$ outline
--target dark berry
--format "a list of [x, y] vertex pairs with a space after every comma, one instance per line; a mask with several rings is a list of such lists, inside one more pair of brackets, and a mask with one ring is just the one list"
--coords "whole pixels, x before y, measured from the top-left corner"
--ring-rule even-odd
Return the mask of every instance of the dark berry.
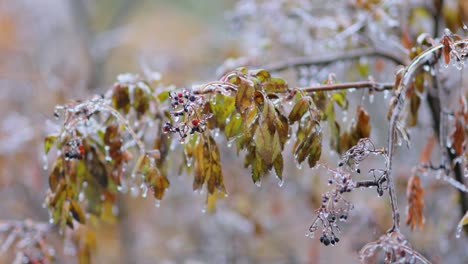
[[178, 132], [181, 130], [177, 127], [176, 129], [175, 127], [175, 131]]
[[332, 238], [330, 242], [332, 245], [335, 245], [335, 240]]
[[361, 172], [359, 168], [356, 170], [359, 175], [360, 173]]
[[328, 183], [331, 184], [332, 184], [332, 180], [329, 180]]
[[320, 242], [323, 243], [324, 239], [324, 238], [323, 234], [320, 238]]
[[337, 237], [334, 238], [335, 243], [337, 243], [341, 240]]
[[189, 97], [189, 100], [192, 102], [194, 102], [196, 98], [195, 99], [195, 95], [194, 97], [193, 95]]
[[341, 162], [337, 165], [340, 167], [344, 165], [343, 162]]
[[328, 246], [330, 243], [330, 239], [329, 238], [325, 236], [323, 240], [323, 244], [326, 246]]

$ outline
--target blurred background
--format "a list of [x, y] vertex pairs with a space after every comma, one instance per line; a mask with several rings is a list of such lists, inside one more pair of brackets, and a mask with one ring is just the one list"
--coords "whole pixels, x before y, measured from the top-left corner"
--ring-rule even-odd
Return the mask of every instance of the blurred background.
[[[216, 79], [226, 58], [244, 57], [235, 63], [261, 65], [284, 60], [293, 55], [312, 55], [343, 48], [339, 42], [319, 42], [315, 37], [327, 38], [329, 33], [356, 23], [363, 13], [347, 14], [342, 1], [293, 1], [313, 6], [325, 19], [320, 23], [330, 25], [330, 31], [306, 31], [285, 20], [264, 21], [263, 29], [254, 25], [254, 19], [242, 25], [232, 10], [244, 11], [252, 17], [274, 11], [274, 4], [258, 13], [251, 11], [253, 1], [236, 1], [182, 0], [178, 1], [164, 0], [99, 0], [0, 0], [0, 220], [27, 219], [48, 222], [48, 212], [42, 205], [47, 187], [47, 172], [44, 168], [43, 137], [58, 124], [53, 119], [53, 109], [56, 104], [106, 91], [114, 82], [117, 75], [126, 72], [144, 73], [159, 71], [165, 82], [181, 87]], [[325, 247], [316, 239], [310, 239], [305, 236], [326, 186], [327, 174], [322, 170], [298, 169], [292, 160], [285, 164], [285, 184], [280, 187], [275, 176], [267, 177], [259, 188], [252, 183], [249, 171], [243, 168], [243, 159], [236, 156], [234, 149], [224, 147], [221, 158], [229, 197], [220, 201], [214, 214], [203, 213], [205, 195], [192, 192], [192, 175], [170, 174], [171, 187], [158, 209], [152, 197], [146, 199], [124, 195], [120, 196], [117, 221], [104, 221], [96, 225], [96, 248], [92, 255], [94, 263], [358, 263], [357, 252], [365, 244], [376, 239], [392, 225], [388, 197], [378, 198], [374, 190], [363, 190], [349, 195], [355, 206], [349, 222], [343, 226], [341, 242], [336, 247]], [[460, 218], [456, 202], [456, 191], [430, 177], [422, 179], [426, 193], [425, 230], [412, 232], [405, 227], [404, 232], [414, 247], [435, 263], [462, 263], [468, 259], [466, 248], [468, 244], [466, 236], [456, 239], [454, 235], [456, 223]], [[420, 122], [411, 135], [416, 135], [411, 149], [401, 148], [398, 153], [397, 180], [401, 213], [404, 220], [406, 182], [419, 158], [413, 153], [420, 151], [431, 134], [421, 133], [431, 127], [427, 109], [420, 114]], [[376, 94], [374, 100], [364, 100], [363, 105], [377, 118], [372, 118], [372, 136], [377, 144], [383, 144], [386, 137], [386, 115], [389, 95]], [[390, 63], [376, 72], [378, 61], [369, 60], [371, 72], [378, 81], [392, 81], [395, 64]], [[327, 72], [335, 72], [338, 79], [357, 80], [359, 76], [348, 71], [352, 64], [339, 63]], [[60, 238], [57, 237], [57, 263], [75, 263], [77, 259], [61, 251]], [[354, 93], [350, 98], [350, 118], [363, 95]], [[322, 158], [332, 164], [338, 160], [337, 155], [324, 149]], [[294, 72], [284, 72], [292, 84], [305, 84]], [[392, 16], [401, 15], [401, 1], [386, 1], [395, 3], [397, 7]], [[359, 48], [363, 39], [351, 40], [346, 45]], [[328, 74], [314, 71], [316, 81], [323, 81]], [[391, 25], [374, 24], [385, 29], [381, 34], [392, 32]], [[306, 34], [312, 34], [313, 38], [299, 38], [290, 34]], [[268, 29], [268, 25], [284, 26], [283, 31]], [[419, 23], [423, 29], [430, 28], [431, 24]], [[266, 37], [274, 35], [281, 41]], [[337, 12], [340, 18], [332, 19]], [[294, 42], [303, 44], [292, 47]]]

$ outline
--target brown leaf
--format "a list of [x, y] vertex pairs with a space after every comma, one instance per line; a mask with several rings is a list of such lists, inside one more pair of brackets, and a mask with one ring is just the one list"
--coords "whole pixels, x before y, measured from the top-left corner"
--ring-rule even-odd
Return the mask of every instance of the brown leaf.
[[407, 187], [408, 210], [407, 211], [406, 224], [410, 226], [413, 231], [417, 227], [424, 228], [424, 214], [423, 216], [424, 203], [423, 198], [424, 194], [424, 190], [421, 185], [419, 177], [416, 174], [409, 179]]
[[451, 40], [449, 36], [444, 36], [441, 40], [441, 42], [443, 45], [444, 46], [442, 51], [443, 53], [444, 59], [446, 64], [449, 64], [450, 62], [451, 42]]
[[455, 125], [455, 127], [453, 131], [451, 136], [452, 140], [452, 144], [451, 146], [455, 151], [455, 153], [459, 156], [463, 154], [465, 149], [465, 134], [463, 124], [460, 118], [456, 118]]

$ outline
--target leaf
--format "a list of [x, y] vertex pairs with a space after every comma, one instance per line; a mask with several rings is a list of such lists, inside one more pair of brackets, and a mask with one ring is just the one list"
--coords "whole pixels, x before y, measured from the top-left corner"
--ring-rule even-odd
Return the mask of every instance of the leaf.
[[315, 166], [321, 155], [321, 135], [317, 130], [308, 134], [306, 138], [299, 143], [295, 152], [295, 158], [297, 163], [300, 164], [308, 157], [308, 163], [311, 168]]
[[409, 179], [407, 187], [408, 210], [407, 213], [406, 224], [410, 226], [413, 231], [417, 227], [423, 228], [424, 224], [424, 214], [423, 216], [424, 203], [423, 198], [424, 194], [424, 190], [421, 185], [419, 177], [416, 174]]
[[262, 114], [264, 119], [264, 123], [266, 123], [270, 132], [270, 134], [273, 134], [276, 129], [276, 127], [275, 129], [277, 117], [275, 108], [273, 104], [270, 100], [265, 100], [265, 102], [263, 106], [263, 109]]
[[277, 147], [279, 148], [279, 140], [277, 133], [275, 133], [275, 134], [278, 139], [277, 144], [278, 142], [278, 146], [273, 146], [274, 140], [273, 142], [273, 137], [270, 133], [270, 130], [268, 129], [268, 125], [266, 122], [262, 122], [264, 123], [259, 126], [258, 126], [255, 132], [254, 137], [254, 141], [256, 148], [256, 150], [258, 153], [266, 163], [268, 165], [273, 163], [274, 158], [273, 156], [274, 152], [274, 148]]
[[281, 113], [279, 109], [276, 109], [276, 113], [277, 117], [275, 124], [276, 132], [277, 130], [280, 139], [281, 145], [281, 149], [283, 149], [285, 144], [289, 137], [289, 130], [288, 119]]
[[332, 95], [331, 99], [335, 102], [343, 109], [347, 109], [348, 103], [348, 102], [346, 98], [346, 92], [344, 89], [343, 91], [335, 92]]
[[449, 36], [445, 35], [446, 36], [442, 37], [441, 42], [443, 46], [442, 52], [443, 52], [445, 63], [448, 64], [450, 63], [450, 56], [451, 48], [450, 43], [451, 45], [451, 40]]
[[123, 111], [124, 114], [128, 114], [128, 113], [130, 109], [130, 98], [129, 94], [128, 87], [123, 86], [120, 84], [115, 84], [112, 90], [112, 99], [113, 107], [117, 109], [118, 110]]
[[267, 167], [265, 163], [259, 154], [258, 153], [254, 155], [251, 165], [252, 165], [252, 172], [251, 170], [252, 176], [252, 180], [256, 183], [260, 182], [261, 178], [261, 177], [265, 175], [267, 171]]
[[258, 69], [260, 70], [256, 70], [250, 71], [250, 74], [258, 79], [260, 82], [264, 82], [270, 79], [271, 77], [270, 73], [267, 71], [263, 69]]
[[139, 87], [136, 87], [133, 91], [134, 94], [133, 99], [133, 106], [135, 109], [137, 114], [137, 118], [139, 119], [148, 111], [149, 107], [149, 103], [150, 97], [149, 99], [149, 94], [146, 93], [145, 90]]
[[355, 133], [359, 136], [358, 140], [362, 138], [368, 138], [370, 135], [371, 128], [370, 123], [370, 117], [368, 113], [366, 112], [362, 106], [358, 106], [358, 115]]
[[456, 118], [455, 125], [454, 129], [451, 135], [452, 141], [451, 149], [452, 147], [457, 155], [457, 156], [461, 156], [464, 152], [465, 146], [465, 135], [462, 121], [458, 118]]
[[226, 121], [235, 109], [235, 101], [233, 97], [220, 94], [216, 94], [215, 98], [214, 99], [214, 103], [212, 100], [210, 103], [211, 111], [214, 117], [209, 120], [215, 120], [216, 122], [216, 127], [220, 127], [220, 128], [224, 129], [226, 125]]
[[462, 227], [463, 226], [468, 225], [468, 210], [464, 215], [460, 221], [458, 225]]
[[312, 147], [308, 157], [308, 164], [310, 168], [312, 168], [316, 166], [318, 160], [320, 159], [322, 150], [321, 144], [322, 134], [319, 132], [317, 132], [316, 136], [314, 136], [312, 143]]
[[242, 119], [241, 119], [239, 114], [236, 114], [232, 116], [231, 117], [225, 128], [225, 134], [227, 139], [230, 140], [241, 134], [242, 130]]
[[72, 214], [73, 218], [77, 221], [82, 224], [85, 224], [86, 220], [85, 215], [82, 209], [79, 205], [75, 200], [70, 200], [70, 211]]
[[243, 113], [254, 105], [254, 101], [253, 96], [255, 91], [254, 87], [250, 86], [247, 82], [242, 81], [238, 86], [238, 88], [235, 99], [235, 103], [237, 111], [242, 114]]
[[51, 148], [56, 141], [58, 137], [58, 135], [48, 135], [44, 140], [44, 152], [46, 156], [49, 152]]
[[59, 158], [54, 163], [52, 171], [50, 175], [49, 176], [49, 188], [50, 188], [52, 192], [56, 192], [58, 184], [59, 184], [60, 180], [64, 178], [65, 173], [63, 165], [63, 160]]
[[265, 92], [270, 93], [283, 93], [287, 92], [288, 88], [288, 86], [285, 80], [278, 78], [270, 78], [270, 79], [263, 83], [263, 88]]
[[282, 177], [284, 165], [283, 163], [283, 159], [282, 155], [278, 155], [276, 159], [274, 161], [273, 166], [275, 170], [275, 172], [279, 179], [281, 180], [284, 178]]
[[301, 97], [296, 103], [290, 113], [288, 117], [289, 123], [292, 124], [300, 120], [308, 110], [310, 106], [310, 97]]

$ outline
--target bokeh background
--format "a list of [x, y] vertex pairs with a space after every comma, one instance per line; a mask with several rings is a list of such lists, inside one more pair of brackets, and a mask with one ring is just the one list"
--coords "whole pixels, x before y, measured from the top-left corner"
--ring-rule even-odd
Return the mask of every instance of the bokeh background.
[[[160, 71], [165, 82], [181, 87], [216, 79], [219, 75], [218, 67], [229, 57], [244, 57], [243, 63], [259, 65], [284, 60], [293, 55], [312, 55], [343, 47], [305, 41], [306, 48], [282, 50], [266, 39], [260, 29], [251, 27], [241, 32], [229, 11], [233, 9], [237, 1], [181, 0], [138, 0], [134, 1], [116, 0], [0, 0], [0, 220], [27, 219], [48, 222], [48, 212], [42, 205], [48, 185], [42, 144], [44, 136], [59, 124], [53, 118], [53, 109], [56, 104], [106, 91], [114, 82], [117, 75], [126, 72], [144, 73]], [[374, 189], [350, 193], [355, 208], [348, 223], [343, 226], [341, 242], [336, 247], [324, 247], [316, 240], [304, 236], [314, 217], [314, 209], [318, 207], [320, 196], [327, 188], [325, 171], [297, 167], [291, 159], [285, 165], [285, 183], [280, 187], [274, 176], [264, 179], [260, 188], [252, 184], [249, 171], [243, 168], [242, 157], [237, 157], [233, 148], [223, 147], [222, 161], [229, 197], [220, 201], [214, 214], [203, 213], [205, 195], [192, 192], [191, 175], [178, 175], [177, 170], [170, 175], [171, 187], [158, 209], [151, 197], [145, 199], [127, 194], [119, 197], [117, 221], [104, 221], [95, 226], [97, 240], [93, 258], [95, 263], [358, 263], [357, 252], [365, 243], [375, 240], [392, 224], [387, 196], [378, 199]], [[467, 237], [455, 238], [455, 227], [460, 217], [456, 201], [456, 192], [446, 184], [429, 177], [421, 179], [426, 190], [426, 228], [413, 232], [405, 227], [404, 232], [414, 247], [435, 263], [467, 263]], [[432, 134], [425, 132], [432, 126], [426, 109], [421, 112], [419, 125], [411, 132], [414, 139], [411, 149], [401, 148], [398, 153], [396, 171], [400, 210], [404, 219], [406, 182], [419, 158], [418, 154]], [[383, 144], [386, 135], [386, 114], [389, 95], [376, 94], [374, 100], [361, 100], [363, 93], [350, 94], [351, 110], [361, 101], [372, 115], [372, 135], [376, 143]], [[338, 11], [333, 7], [347, 1], [310, 1], [322, 15]], [[329, 70], [342, 79], [356, 80], [360, 77], [349, 73], [350, 64], [339, 63]], [[60, 237], [55, 235], [57, 263], [76, 263], [75, 257], [63, 253]], [[380, 81], [393, 81], [394, 64], [388, 64], [373, 75]], [[322, 159], [333, 164], [340, 158], [325, 148]], [[290, 78], [292, 84], [301, 84], [294, 72], [284, 72], [283, 76]], [[292, 32], [289, 25], [284, 25], [285, 39]], [[258, 51], [266, 46], [271, 46], [271, 51], [265, 54]], [[382, 161], [376, 160], [363, 166], [370, 168]], [[175, 153], [174, 160], [182, 158], [181, 153]], [[333, 19], [320, 22], [334, 24]], [[378, 62], [371, 60], [372, 70]], [[0, 258], [0, 264], [8, 261]]]

